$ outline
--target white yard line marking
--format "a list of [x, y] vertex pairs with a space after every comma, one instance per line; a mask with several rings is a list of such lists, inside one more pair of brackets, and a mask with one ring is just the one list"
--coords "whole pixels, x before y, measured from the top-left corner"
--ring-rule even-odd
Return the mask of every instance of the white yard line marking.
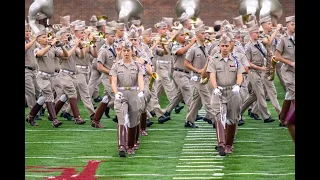
[[211, 155], [209, 156], [210, 155], [206, 155], [204, 156], [179, 156], [182, 158], [192, 158], [190, 157], [195, 158], [209, 158], [216, 157]]
[[206, 168], [212, 167], [219, 168], [224, 168], [224, 166], [210, 165], [196, 165], [194, 166], [177, 166], [175, 167], [184, 168], [190, 168], [188, 167], [197, 168], [203, 168], [201, 167]]
[[203, 147], [208, 146], [213, 146], [217, 145], [215, 144], [211, 142], [212, 143], [206, 144], [208, 143], [204, 143], [190, 144], [184, 144], [184, 146], [199, 146]]
[[211, 151], [205, 152], [201, 152], [195, 151], [193, 152], [183, 152], [180, 154], [218, 154], [218, 152], [209, 152]]
[[[246, 140], [236, 140], [236, 143], [256, 143], [271, 142], [275, 142], [273, 141], [259, 141], [251, 140], [253, 141], [249, 140], [250, 141]], [[292, 142], [292, 140], [277, 140], [277, 142]]]
[[235, 154], [231, 156], [236, 157], [255, 157], [268, 158], [272, 158], [287, 157], [295, 157], [295, 155], [283, 155], [273, 156], [259, 155], [237, 155]]
[[[27, 141], [24, 143], [29, 144], [65, 144], [78, 143], [76, 144], [80, 143], [84, 143], [83, 142], [75, 141], [68, 141], [60, 142], [56, 141], [58, 142], [52, 141], [42, 141], [44, 142], [38, 141], [33, 142]], [[90, 143], [101, 144], [113, 144], [118, 141], [116, 140], [109, 141], [110, 140], [106, 141], [93, 141], [91, 142], [90, 140]], [[165, 143], [176, 143], [173, 141], [154, 141], [146, 139], [146, 140], [142, 141], [146, 144], [151, 143], [160, 143], [158, 142]]]
[[209, 139], [213, 140], [216, 140], [216, 138], [189, 138], [184, 140], [187, 140], [185, 141], [199, 140], [211, 140]]
[[222, 169], [182, 169], [178, 170], [175, 171], [179, 172], [194, 172], [192, 171], [196, 172], [199, 171], [197, 172], [204, 171], [208, 171], [206, 172], [213, 171], [222, 171]]
[[182, 149], [182, 151], [194, 151], [198, 152], [200, 151], [204, 151], [213, 150], [211, 148], [205, 149], [199, 149], [201, 148], [197, 149], [185, 148], [186, 149]]
[[207, 136], [203, 135], [196, 135], [192, 136], [187, 136], [184, 138], [188, 139], [187, 138], [189, 139], [198, 138], [216, 138], [216, 135], [205, 135]]
[[178, 160], [185, 161], [206, 161], [219, 160], [223, 160], [223, 156], [212, 156], [216, 158], [201, 158], [193, 159], [187, 158], [189, 159], [183, 158]]
[[[177, 164], [220, 164], [223, 162], [180, 162]], [[184, 157], [186, 157], [185, 155]]]
[[229, 174], [224, 174], [229, 176], [236, 175], [257, 175], [272, 176], [282, 176], [295, 175], [295, 173], [287, 173], [279, 174], [265, 173], [227, 173]]
[[173, 179], [182, 180], [197, 179], [222, 179], [222, 177], [173, 177]]

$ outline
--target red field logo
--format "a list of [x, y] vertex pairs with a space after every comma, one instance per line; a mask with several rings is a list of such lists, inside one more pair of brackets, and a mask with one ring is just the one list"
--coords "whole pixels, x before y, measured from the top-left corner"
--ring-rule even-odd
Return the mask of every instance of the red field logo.
[[[60, 176], [52, 177], [53, 176], [45, 178], [47, 180], [97, 180], [96, 176], [95, 178], [96, 171], [100, 163], [105, 161], [91, 160], [89, 160], [83, 170], [79, 173], [77, 173], [75, 169], [77, 167], [55, 167], [35, 166], [25, 166], [26, 172], [61, 172]], [[82, 166], [76, 166], [79, 167], [84, 167]]]

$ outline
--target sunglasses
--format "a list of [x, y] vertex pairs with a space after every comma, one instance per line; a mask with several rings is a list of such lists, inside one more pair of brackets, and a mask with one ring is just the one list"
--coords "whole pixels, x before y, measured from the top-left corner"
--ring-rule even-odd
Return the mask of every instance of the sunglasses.
[[229, 47], [229, 45], [219, 45], [222, 47]]

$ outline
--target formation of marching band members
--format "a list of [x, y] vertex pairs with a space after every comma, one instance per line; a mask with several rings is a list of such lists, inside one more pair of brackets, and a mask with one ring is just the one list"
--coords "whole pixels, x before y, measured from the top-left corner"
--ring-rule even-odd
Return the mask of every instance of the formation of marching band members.
[[[101, 121], [103, 115], [109, 118], [109, 111], [115, 111], [116, 115], [113, 119], [117, 126], [119, 156], [124, 157], [128, 154], [134, 154], [142, 140], [141, 136], [148, 136], [147, 128], [153, 125], [151, 118], [156, 117], [158, 124], [169, 123], [176, 120], [170, 116], [172, 112], [179, 113], [183, 108], [187, 111], [183, 127], [188, 128], [198, 128], [196, 121], [203, 120], [215, 127], [217, 138], [216, 149], [221, 156], [232, 153], [237, 127], [246, 124], [243, 115], [247, 110], [251, 118], [269, 124], [279, 118], [279, 126], [287, 127], [294, 141], [295, 127], [294, 117], [295, 95], [295, 16], [285, 17], [285, 24], [273, 24], [269, 15], [259, 19], [252, 15], [246, 22], [243, 16], [234, 17], [232, 24], [227, 20], [216, 20], [212, 26], [207, 25], [200, 18], [192, 19], [185, 12], [175, 21], [170, 17], [164, 17], [157, 22], [153, 28], [144, 29], [141, 19], [131, 20], [127, 23], [121, 23], [115, 20], [107, 21], [107, 17], [93, 15], [89, 22], [78, 20], [71, 21], [69, 16], [60, 17], [60, 23], [48, 26], [45, 21], [47, 17], [44, 13], [38, 12], [35, 19], [39, 32], [33, 32], [29, 23], [25, 22], [25, 99], [30, 112], [26, 120], [32, 126], [38, 126], [37, 121], [46, 109], [52, 126], [56, 128], [63, 125], [59, 117], [74, 121], [75, 125], [90, 125], [94, 128], [103, 128]], [[285, 89], [286, 95], [282, 105], [279, 104], [277, 93], [274, 83], [275, 73]], [[169, 102], [164, 109], [160, 106], [159, 99], [164, 92]], [[277, 113], [278, 117], [272, 117], [267, 105], [267, 99], [271, 102]], [[99, 88], [102, 84], [104, 89], [103, 96], [99, 100]], [[203, 118], [197, 114], [202, 107], [206, 113]], [[90, 123], [81, 118], [86, 113], [91, 119]], [[86, 111], [80, 111], [78, 105], [81, 100]], [[97, 98], [100, 103], [96, 108], [93, 103]]]

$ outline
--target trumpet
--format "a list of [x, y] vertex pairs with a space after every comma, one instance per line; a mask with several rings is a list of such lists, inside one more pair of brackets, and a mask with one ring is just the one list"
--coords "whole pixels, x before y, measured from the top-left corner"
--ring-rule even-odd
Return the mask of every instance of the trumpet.
[[82, 41], [80, 44], [80, 46], [81, 48], [92, 47], [95, 45], [95, 41], [93, 40], [91, 41]]
[[151, 91], [153, 84], [155, 80], [158, 80], [158, 75], [155, 71], [154, 73], [153, 71], [152, 76], [150, 76], [149, 81], [149, 90]]

